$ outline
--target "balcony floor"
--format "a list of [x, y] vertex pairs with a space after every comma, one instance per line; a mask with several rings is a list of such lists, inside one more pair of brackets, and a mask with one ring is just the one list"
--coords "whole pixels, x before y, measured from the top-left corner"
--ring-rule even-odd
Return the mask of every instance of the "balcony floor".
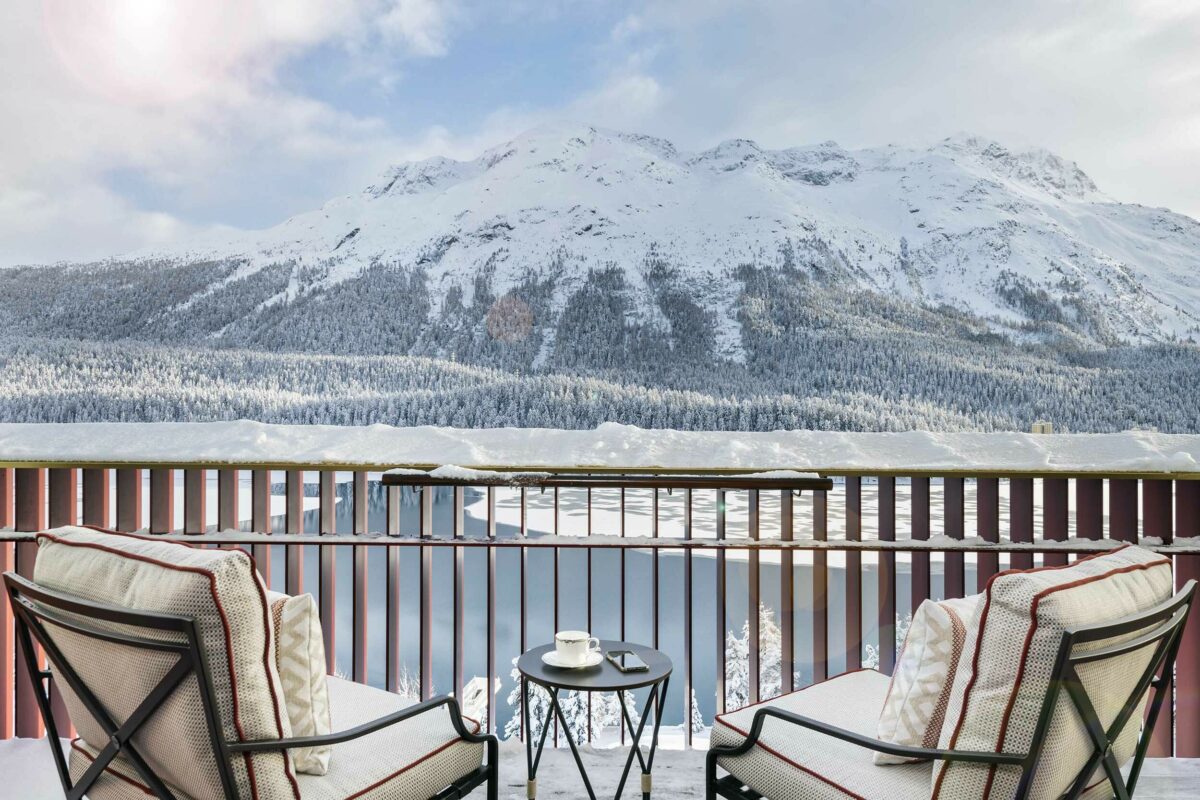
[[[56, 778], [50, 753], [42, 740], [0, 740], [0, 774], [5, 776], [0, 792], [1, 800], [61, 800], [63, 795]], [[1137, 800], [1173, 800], [1200, 797], [1200, 759], [1148, 759], [1136, 796]], [[704, 755], [702, 751], [669, 750], [661, 750], [655, 764], [655, 797], [661, 800], [702, 797]], [[547, 750], [539, 770], [539, 800], [564, 800], [583, 796], [582, 786], [568, 749]], [[612, 796], [627, 751], [615, 749], [592, 750], [585, 747], [584, 759], [598, 796]], [[525, 800], [525, 769], [523, 748], [518, 742], [502, 743], [502, 799], [507, 800]], [[630, 798], [640, 797], [636, 777], [623, 795]], [[470, 796], [474, 800], [483, 800], [485, 793], [481, 788]]]

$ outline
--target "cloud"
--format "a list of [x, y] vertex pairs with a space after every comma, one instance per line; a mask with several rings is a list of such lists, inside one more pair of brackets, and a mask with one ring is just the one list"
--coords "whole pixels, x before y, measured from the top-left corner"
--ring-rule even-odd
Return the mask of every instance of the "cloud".
[[[934, 0], [917, 6], [870, 0], [512, 0], [502, 4], [481, 0], [181, 0], [49, 0], [0, 4], [0, 105], [7, 113], [0, 137], [0, 264], [107, 255], [207, 229], [221, 221], [264, 226], [370, 182], [389, 161], [438, 155], [468, 159], [538, 123], [566, 118], [660, 135], [695, 150], [741, 135], [775, 148], [834, 139], [849, 147], [928, 143], [961, 130], [1015, 145], [1041, 145], [1079, 162], [1112, 197], [1200, 214], [1200, 58], [1200, 5], [1172, 0], [1098, 0], [1083, 7], [1063, 0], [1015, 0], [1003, 4]], [[438, 107], [439, 64], [453, 80], [492, 78], [493, 106]], [[421, 106], [431, 125], [399, 105], [431, 77]], [[505, 35], [523, 41], [563, 44], [522, 50], [500, 48]], [[328, 75], [320, 58], [332, 52], [343, 75]]]
[[402, 42], [415, 54], [423, 56], [443, 56], [448, 52], [449, 27], [462, 13], [455, 4], [446, 0], [395, 0], [394, 5], [377, 22], [385, 40], [390, 43]]
[[643, 53], [652, 42], [659, 48], [653, 63], [640, 69], [661, 85], [661, 103], [645, 120], [646, 131], [674, 138], [685, 147], [703, 147], [723, 138], [746, 136], [775, 147], [835, 139], [847, 147], [895, 143], [924, 144], [964, 129], [1016, 145], [1041, 145], [1077, 161], [1116, 199], [1170, 206], [1200, 218], [1200, 138], [1195, 135], [1200, 119], [1200, 5], [1174, 0], [1101, 0], [1083, 5], [1055, 0], [1017, 0], [1001, 4], [934, 0], [919, 5], [846, 0], [649, 0], [639, 8], [637, 37], [613, 37], [609, 60]]
[[[381, 0], [329, 3], [324, 0], [291, 0], [285, 6], [270, 0], [100, 0], [82, 5], [68, 0], [45, 0], [44, 4], [12, 3], [0, 10], [0, 104], [11, 123], [0, 127], [0, 237], [0, 265], [110, 255], [214, 227], [203, 219], [245, 219], [250, 225], [274, 222], [299, 202], [318, 204], [345, 185], [346, 176], [365, 181], [376, 165], [401, 144], [387, 124], [375, 117], [346, 112], [288, 86], [283, 72], [297, 58], [319, 46], [363, 50], [386, 43], [390, 59], [425, 58], [445, 54], [458, 16], [450, 3]], [[167, 193], [193, 223], [151, 206], [137, 208], [136, 196], [153, 198]], [[134, 176], [142, 191], [132, 194], [113, 190], [113, 176]]]

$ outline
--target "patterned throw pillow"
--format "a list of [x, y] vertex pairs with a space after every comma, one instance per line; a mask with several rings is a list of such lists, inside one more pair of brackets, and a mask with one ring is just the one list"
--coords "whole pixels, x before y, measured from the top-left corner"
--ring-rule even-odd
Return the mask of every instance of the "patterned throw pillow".
[[[966, 641], [969, 628], [974, 625], [982, 606], [983, 594], [977, 594], [966, 598], [937, 601], [925, 599], [916, 612], [897, 660], [878, 726], [878, 739], [897, 744], [930, 748], [937, 746], [956, 669]], [[873, 756], [877, 766], [909, 763], [914, 760], [877, 752]]]
[[[293, 597], [268, 591], [268, 601], [271, 608], [277, 666], [283, 689], [285, 703], [294, 736], [299, 737], [332, 733], [331, 712], [327, 689], [325, 652], [317, 604], [310, 593]], [[290, 750], [297, 772], [323, 776], [328, 772], [332, 746]]]

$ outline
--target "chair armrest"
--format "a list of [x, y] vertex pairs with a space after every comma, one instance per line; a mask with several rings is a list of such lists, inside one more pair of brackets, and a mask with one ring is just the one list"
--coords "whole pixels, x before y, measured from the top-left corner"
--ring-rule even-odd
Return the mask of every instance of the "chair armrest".
[[469, 732], [463, 723], [458, 704], [453, 696], [443, 695], [411, 706], [347, 730], [328, 734], [294, 738], [227, 743], [229, 753], [258, 752], [271, 752], [298, 748], [317, 747], [342, 743], [371, 734], [398, 723], [421, 715], [447, 705], [452, 726], [461, 738], [472, 743], [488, 742], [492, 737]]
[[1005, 765], [1021, 765], [1025, 763], [1027, 756], [1004, 753], [933, 749], [902, 745], [886, 742], [778, 708], [766, 707], [756, 712], [750, 733], [740, 745], [710, 748], [710, 752], [720, 756], [738, 756], [746, 753], [758, 743], [766, 720], [773, 717], [787, 723], [810, 729], [822, 734], [872, 750], [899, 757], [927, 760], [938, 760]]

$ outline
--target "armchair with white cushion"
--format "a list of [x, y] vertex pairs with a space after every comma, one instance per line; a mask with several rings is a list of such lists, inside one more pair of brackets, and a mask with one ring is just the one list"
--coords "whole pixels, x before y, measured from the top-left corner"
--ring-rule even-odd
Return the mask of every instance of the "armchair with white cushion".
[[[6, 593], [17, 620], [17, 636], [51, 743], [58, 740], [50, 688], [60, 696], [78, 733], [67, 754], [51, 747], [67, 800], [144, 800], [148, 796], [171, 800], [440, 800], [463, 797], [485, 783], [488, 800], [499, 797], [497, 738], [481, 733], [479, 723], [462, 716], [454, 697], [443, 696], [415, 704], [388, 692], [322, 674], [321, 699], [329, 705], [314, 727], [303, 722], [285, 694], [277, 657], [277, 629], [268, 595], [250, 557], [240, 550], [203, 549], [136, 535], [79, 528], [64, 528], [40, 534], [33, 581], [5, 572]], [[36, 645], [46, 654], [50, 668], [43, 671], [32, 654]], [[300, 681], [308, 695], [313, 685]]]
[[[736, 800], [943, 800], [1094, 800], [1132, 797], [1161, 707], [1169, 695], [1169, 681], [1197, 584], [1191, 580], [1173, 595], [1171, 561], [1145, 549], [1126, 546], [1065, 566], [999, 573], [981, 596], [954, 609], [919, 608], [892, 678], [870, 669], [854, 672], [716, 718], [707, 762], [706, 797]], [[929, 626], [956, 616], [957, 624], [944, 626], [953, 644]]]

